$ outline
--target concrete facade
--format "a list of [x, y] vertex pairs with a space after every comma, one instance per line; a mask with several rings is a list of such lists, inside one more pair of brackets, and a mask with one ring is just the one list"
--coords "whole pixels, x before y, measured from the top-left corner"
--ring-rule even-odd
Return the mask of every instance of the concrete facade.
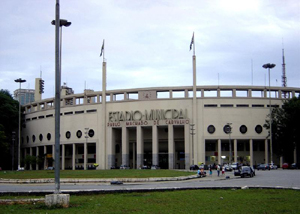
[[[267, 138], [268, 132], [263, 126], [269, 112], [269, 93], [267, 87], [247, 86], [199, 86], [195, 88], [197, 98], [193, 100], [193, 86], [182, 87], [147, 88], [105, 91], [105, 97], [101, 92], [86, 91], [82, 94], [74, 94], [61, 97], [61, 169], [93, 169], [94, 162], [100, 165], [96, 169], [108, 169], [122, 165], [127, 165], [131, 168], [139, 168], [145, 165], [158, 165], [162, 168], [171, 169], [188, 169], [191, 164], [203, 163], [208, 164], [229, 162], [230, 150], [229, 142], [231, 142], [232, 152], [232, 161], [251, 164], [266, 163], [270, 162], [269, 142]], [[41, 156], [42, 161], [29, 169], [42, 169], [53, 165], [55, 135], [54, 137], [54, 97], [25, 105], [22, 134], [21, 155]], [[271, 87], [271, 106], [282, 106], [284, 100], [281, 93], [285, 93], [287, 97], [299, 96], [300, 88], [293, 88]], [[227, 123], [231, 123], [232, 131], [231, 135], [224, 133], [224, 127]], [[280, 160], [274, 155], [274, 163], [280, 165]]]

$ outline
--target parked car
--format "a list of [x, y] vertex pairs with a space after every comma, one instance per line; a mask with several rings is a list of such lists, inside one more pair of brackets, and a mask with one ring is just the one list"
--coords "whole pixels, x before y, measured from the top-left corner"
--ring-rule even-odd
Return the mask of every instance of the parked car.
[[254, 173], [251, 167], [247, 166], [242, 166], [240, 171], [240, 175], [242, 179], [243, 178], [247, 176], [252, 177], [254, 176]]
[[120, 169], [130, 169], [130, 167], [126, 165], [122, 165], [121, 164]]
[[260, 164], [255, 168], [258, 170], [270, 170], [270, 166], [267, 164]]
[[224, 167], [225, 167], [225, 171], [232, 171], [234, 169], [230, 166], [232, 165], [225, 164]]
[[289, 164], [287, 163], [283, 163], [282, 165], [282, 169], [288, 169], [289, 168]]
[[191, 165], [190, 168], [190, 170], [198, 170], [199, 168], [199, 166], [197, 165]]
[[142, 169], [150, 169], [150, 166], [144, 165], [143, 164]]
[[270, 169], [277, 169], [279, 167], [277, 165], [273, 164], [269, 164]]
[[291, 166], [292, 169], [299, 169], [300, 165], [299, 163], [293, 163]]
[[253, 172], [253, 176], [255, 176], [255, 171], [254, 167], [250, 167]]
[[234, 172], [234, 176], [240, 176], [240, 171], [241, 173], [240, 169], [235, 169]]
[[161, 168], [157, 165], [153, 165], [152, 164], [151, 169], [159, 169]]
[[238, 163], [233, 163], [232, 162], [231, 167], [233, 170], [237, 170], [239, 167]]

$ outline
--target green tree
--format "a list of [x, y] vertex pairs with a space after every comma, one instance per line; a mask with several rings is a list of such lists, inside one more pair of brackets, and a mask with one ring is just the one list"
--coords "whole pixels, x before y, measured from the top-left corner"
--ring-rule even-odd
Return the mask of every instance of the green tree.
[[6, 90], [2, 90], [1, 88], [0, 93], [0, 163], [2, 168], [5, 169], [11, 169], [11, 161], [7, 161], [12, 159], [10, 150], [10, 146], [12, 142], [12, 132], [14, 131], [16, 132], [18, 128], [18, 105], [19, 105], [18, 101], [14, 100], [11, 94]]
[[[282, 108], [274, 108], [272, 111], [272, 119], [273, 117], [272, 126], [272, 133], [273, 153], [277, 155], [278, 157], [283, 156], [285, 161], [290, 163], [294, 162], [294, 157], [293, 152], [296, 147], [299, 158], [300, 146], [300, 95], [297, 99], [296, 97], [285, 101]], [[268, 118], [264, 126], [265, 128], [270, 129], [270, 119]]]

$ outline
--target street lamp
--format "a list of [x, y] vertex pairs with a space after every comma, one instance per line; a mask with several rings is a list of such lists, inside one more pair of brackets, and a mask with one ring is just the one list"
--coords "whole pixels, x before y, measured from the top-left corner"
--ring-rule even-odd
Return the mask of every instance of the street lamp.
[[18, 95], [19, 101], [19, 129], [18, 144], [18, 171], [20, 168], [20, 152], [21, 136], [21, 106], [20, 102], [21, 102], [20, 98], [21, 88], [21, 83], [23, 83], [27, 81], [24, 79], [18, 78], [20, 79], [16, 79], [15, 82], [19, 83], [19, 91]]
[[60, 96], [61, 74], [61, 56], [62, 36], [62, 29], [60, 29], [64, 26], [67, 27], [71, 25], [71, 23], [66, 20], [62, 19], [60, 19], [60, 11], [59, 0], [56, 0], [56, 6], [55, 19], [50, 23], [55, 26], [55, 193], [58, 194], [60, 193]]
[[269, 104], [270, 120], [270, 146], [271, 160], [271, 164], [273, 164], [273, 156], [272, 139], [272, 116], [271, 101], [271, 97], [270, 80], [270, 69], [274, 68], [276, 66], [275, 64], [267, 63], [262, 66], [263, 68], [268, 69], [269, 83]]
[[227, 164], [231, 164], [232, 160], [232, 151], [231, 138], [230, 134], [232, 133], [232, 126], [231, 128], [232, 123], [227, 123], [224, 128], [225, 133], [228, 134], [229, 134], [229, 163]]
[[190, 128], [191, 132], [190, 134], [192, 135], [192, 165], [194, 165], [194, 139], [195, 131], [194, 133], [195, 129], [194, 126], [196, 125], [194, 124], [190, 124]]

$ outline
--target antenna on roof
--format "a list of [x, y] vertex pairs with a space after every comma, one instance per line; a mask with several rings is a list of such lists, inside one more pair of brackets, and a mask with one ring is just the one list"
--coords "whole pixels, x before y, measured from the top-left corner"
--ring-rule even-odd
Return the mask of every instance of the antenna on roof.
[[[283, 62], [282, 67], [282, 85], [283, 87], [287, 87], [287, 82], [286, 71], [285, 64], [286, 66], [285, 62], [284, 49], [284, 45], [282, 40], [282, 47], [283, 45], [282, 54], [282, 58]], [[287, 94], [284, 90], [282, 94], [284, 98], [287, 98]]]

